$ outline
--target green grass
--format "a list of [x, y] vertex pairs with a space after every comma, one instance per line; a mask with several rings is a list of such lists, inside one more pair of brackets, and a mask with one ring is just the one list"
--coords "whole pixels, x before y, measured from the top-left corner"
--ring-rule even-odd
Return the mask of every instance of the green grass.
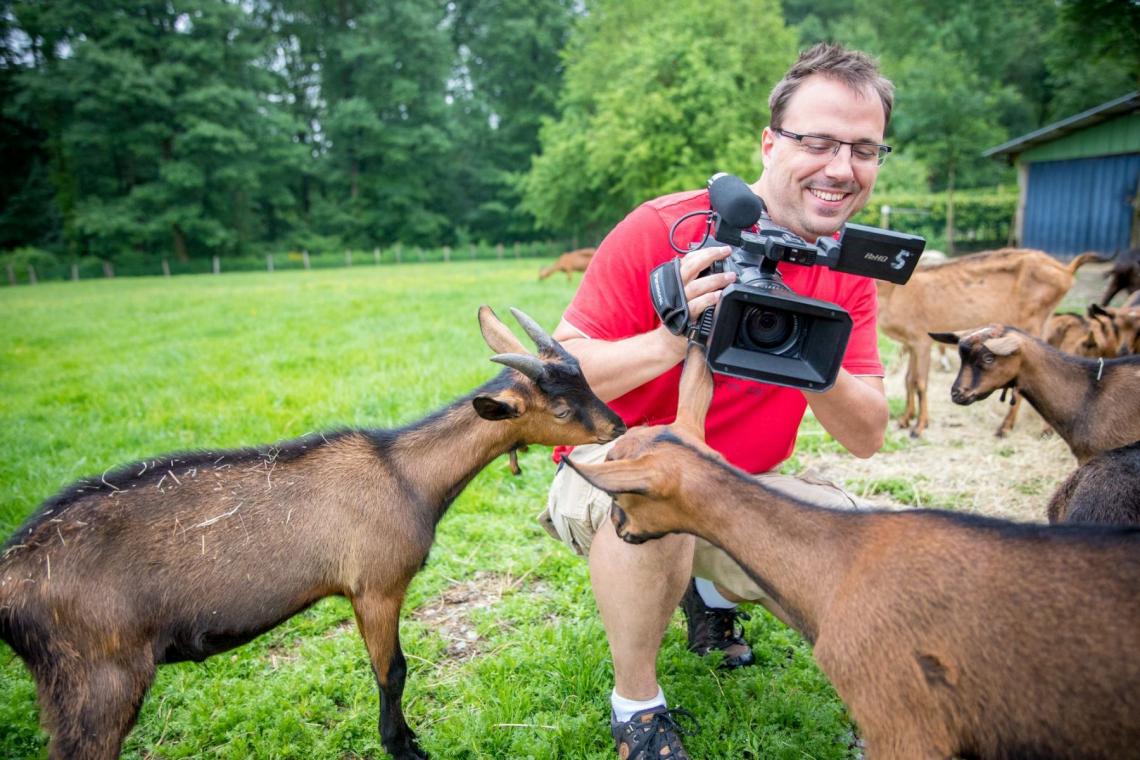
[[[574, 289], [560, 277], [537, 283], [534, 262], [508, 260], [313, 271], [59, 283], [0, 290], [0, 534], [9, 535], [40, 502], [71, 481], [129, 461], [169, 451], [253, 445], [345, 426], [397, 426], [419, 418], [495, 374], [474, 316], [479, 304], [488, 303], [509, 320], [507, 306], [518, 306], [551, 328]], [[510, 477], [504, 460], [494, 463], [472, 483], [443, 520], [427, 568], [411, 583], [401, 635], [410, 670], [405, 698], [407, 717], [434, 758], [611, 758], [607, 696], [613, 679], [604, 634], [593, 605], [585, 563], [545, 535], [535, 522], [552, 471], [548, 449], [535, 447], [521, 457], [523, 477]], [[345, 600], [328, 599], [244, 647], [197, 664], [162, 667], [124, 751], [127, 758], [384, 758], [377, 731], [378, 699], [368, 661]], [[668, 632], [660, 661], [660, 678], [672, 701], [695, 711], [703, 728], [687, 745], [695, 757], [840, 758], [853, 756], [846, 713], [799, 636], [758, 610], [747, 628], [760, 664], [742, 673], [721, 673], [686, 651], [680, 614]], [[457, 582], [470, 581], [482, 570], [517, 581], [496, 605], [471, 612], [481, 654], [461, 662], [449, 656], [440, 632], [410, 616]], [[13, 652], [0, 644], [0, 757], [14, 759], [45, 756], [31, 680]]]

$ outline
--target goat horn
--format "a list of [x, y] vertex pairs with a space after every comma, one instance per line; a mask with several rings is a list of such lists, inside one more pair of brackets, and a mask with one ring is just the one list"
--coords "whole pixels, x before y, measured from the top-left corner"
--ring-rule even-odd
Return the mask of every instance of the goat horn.
[[507, 353], [492, 356], [491, 361], [499, 363], [519, 371], [533, 381], [538, 382], [545, 370], [545, 365], [541, 360], [534, 356], [522, 354]]
[[536, 321], [517, 308], [511, 307], [511, 312], [527, 334], [541, 351], [560, 355], [559, 347], [552, 337], [542, 329]]

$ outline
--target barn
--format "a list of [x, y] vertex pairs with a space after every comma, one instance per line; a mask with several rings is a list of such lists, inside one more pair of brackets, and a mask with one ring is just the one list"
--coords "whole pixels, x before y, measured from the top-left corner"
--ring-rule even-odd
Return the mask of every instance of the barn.
[[1013, 230], [1014, 243], [1064, 257], [1089, 250], [1110, 254], [1140, 245], [1140, 91], [1136, 91], [989, 149], [982, 155], [1008, 161], [1018, 169], [1019, 197]]

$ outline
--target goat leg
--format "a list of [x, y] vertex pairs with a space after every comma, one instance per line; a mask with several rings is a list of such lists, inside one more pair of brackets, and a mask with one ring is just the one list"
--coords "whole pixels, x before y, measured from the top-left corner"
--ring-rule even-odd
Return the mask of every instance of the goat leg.
[[115, 662], [80, 663], [70, 662], [56, 662], [52, 668], [35, 676], [41, 691], [44, 711], [43, 722], [51, 733], [49, 756], [52, 760], [83, 758], [90, 760], [113, 760], [119, 756], [125, 737], [136, 722], [145, 694], [153, 679], [154, 665], [141, 663], [135, 668]]
[[406, 661], [400, 646], [398, 634], [399, 614], [402, 603], [402, 593], [395, 597], [372, 594], [365, 594], [354, 597], [352, 601], [359, 629], [369, 654], [380, 697], [379, 731], [384, 748], [396, 760], [427, 760], [428, 756], [417, 744], [415, 734], [407, 725], [401, 705], [407, 670]]

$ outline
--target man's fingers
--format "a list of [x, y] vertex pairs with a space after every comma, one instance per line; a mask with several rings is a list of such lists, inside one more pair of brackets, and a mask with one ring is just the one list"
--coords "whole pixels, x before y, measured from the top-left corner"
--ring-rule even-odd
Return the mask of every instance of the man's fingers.
[[721, 293], [720, 289], [695, 298], [695, 299], [688, 301], [690, 317], [693, 321], [698, 320], [703, 312], [707, 309], [715, 306], [719, 300]]
[[717, 247], [697, 250], [684, 256], [681, 261], [681, 277], [683, 282], [687, 284], [696, 278], [698, 274], [706, 269], [714, 262], [728, 257], [731, 252], [731, 248], [727, 246]]
[[735, 281], [736, 277], [735, 273], [729, 272], [704, 276], [696, 279], [686, 285], [684, 292], [687, 301], [714, 291], [719, 291]]

